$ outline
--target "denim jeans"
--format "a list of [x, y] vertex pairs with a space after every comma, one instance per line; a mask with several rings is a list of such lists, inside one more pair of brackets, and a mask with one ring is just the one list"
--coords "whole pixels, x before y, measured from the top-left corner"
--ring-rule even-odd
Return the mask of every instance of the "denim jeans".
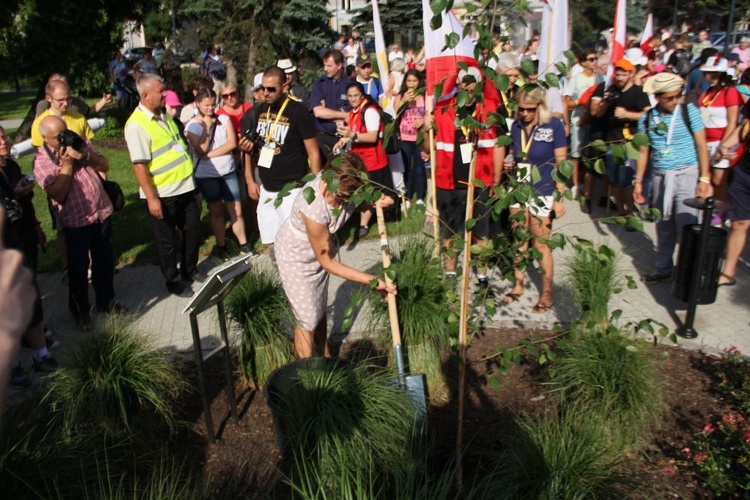
[[407, 141], [402, 141], [401, 148], [405, 163], [405, 171], [407, 175], [407, 196], [411, 199], [415, 193], [418, 200], [424, 200], [426, 188], [425, 181], [425, 174], [424, 161], [422, 160], [420, 148], [415, 142]]

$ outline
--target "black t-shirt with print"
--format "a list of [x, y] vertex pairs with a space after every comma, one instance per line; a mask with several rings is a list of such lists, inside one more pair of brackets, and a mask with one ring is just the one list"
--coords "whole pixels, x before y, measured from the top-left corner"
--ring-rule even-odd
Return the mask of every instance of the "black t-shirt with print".
[[[647, 95], [640, 86], [633, 85], [628, 89], [620, 94], [622, 95], [614, 102], [609, 104], [606, 112], [602, 117], [602, 124], [605, 124], [605, 141], [622, 141], [625, 137], [622, 130], [626, 129], [631, 136], [637, 132], [637, 120], [622, 120], [615, 117], [615, 107], [624, 107], [627, 111], [636, 112], [640, 112], [651, 105]], [[604, 86], [600, 85], [594, 92], [592, 98], [602, 98], [604, 93]], [[606, 89], [611, 93], [616, 92], [620, 92], [614, 84]]]
[[[289, 182], [298, 182], [308, 173], [308, 156], [304, 144], [304, 140], [316, 137], [316, 129], [314, 119], [304, 106], [290, 98], [276, 126], [277, 115], [285, 100], [283, 99], [277, 104], [272, 106], [269, 113], [269, 104], [262, 103], [245, 113], [241, 121], [241, 129], [243, 133], [248, 130], [255, 130], [264, 141], [273, 142], [276, 146], [274, 157], [270, 168], [256, 166], [263, 186], [269, 191], [278, 192]], [[267, 139], [269, 132], [273, 134], [271, 138]]]

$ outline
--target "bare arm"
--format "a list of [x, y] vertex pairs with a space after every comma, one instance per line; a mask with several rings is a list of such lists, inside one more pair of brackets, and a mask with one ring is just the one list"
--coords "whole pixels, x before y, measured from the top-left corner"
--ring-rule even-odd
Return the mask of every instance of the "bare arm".
[[696, 196], [704, 198], [713, 195], [713, 187], [711, 183], [711, 171], [705, 129], [693, 132], [698, 160], [701, 181], [698, 184], [696, 190]]
[[323, 104], [313, 107], [313, 113], [316, 118], [327, 120], [341, 120], [346, 121], [348, 117], [348, 112], [344, 111], [337, 111], [332, 109], [326, 108]]
[[[556, 189], [561, 194], [560, 199], [553, 202], [553, 209], [557, 218], [561, 218], [565, 214], [566, 210], [564, 203], [564, 198], [562, 195], [566, 188], [565, 183], [556, 183]], [[559, 148], [554, 148], [555, 168], [559, 166], [561, 162], [565, 160], [567, 156], [567, 145]]]
[[650, 151], [650, 146], [640, 146], [639, 151], [639, 157], [636, 162], [636, 166], [634, 178], [634, 187], [633, 196], [635, 202], [641, 204], [645, 203], [645, 197], [643, 194], [643, 179], [646, 173]]
[[248, 153], [243, 152], [245, 159], [245, 168], [244, 173], [247, 187], [248, 195], [252, 200], [257, 201], [259, 200], [260, 192], [260, 186], [256, 183], [255, 179], [254, 172], [255, 167], [253, 165], [252, 156]]
[[727, 118], [728, 124], [726, 128], [722, 137], [721, 142], [723, 143], [731, 136], [735, 129], [740, 128], [738, 127], [739, 117], [739, 112], [740, 106], [736, 105], [737, 106], [731, 106], [727, 108]]
[[502, 146], [502, 147], [496, 145], [493, 150], [493, 179], [492, 188], [500, 184], [501, 181], [506, 153], [506, 147]]
[[304, 145], [308, 156], [310, 169], [312, 173], [317, 174], [322, 168], [322, 162], [320, 152], [316, 136], [312, 138], [306, 139], [304, 141]]
[[[227, 120], [224, 126], [227, 132], [227, 142], [224, 144], [212, 150], [207, 153], [207, 157], [210, 158], [221, 156], [231, 153], [237, 146], [237, 138], [236, 133], [232, 124], [231, 120]], [[220, 126], [220, 124], [217, 120], [217, 126]]]

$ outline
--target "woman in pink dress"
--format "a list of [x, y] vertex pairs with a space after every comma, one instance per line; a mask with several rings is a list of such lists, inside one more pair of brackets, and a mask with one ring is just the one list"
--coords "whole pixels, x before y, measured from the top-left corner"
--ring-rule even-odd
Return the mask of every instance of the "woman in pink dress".
[[[327, 341], [327, 329], [326, 310], [329, 275], [333, 274], [345, 279], [367, 285], [377, 280], [375, 288], [384, 298], [387, 293], [397, 294], [395, 287], [387, 287], [384, 280], [341, 263], [334, 258], [337, 250], [333, 237], [357, 209], [350, 200], [353, 194], [365, 184], [365, 165], [357, 154], [346, 153], [340, 156], [332, 156], [321, 172], [302, 189], [295, 200], [291, 214], [282, 225], [277, 234], [275, 244], [277, 263], [285, 292], [293, 308], [297, 321], [294, 336], [295, 349], [299, 358], [308, 358], [315, 354], [330, 357]], [[383, 196], [375, 205], [384, 208], [393, 204], [393, 199]], [[334, 192], [329, 191], [328, 185], [338, 184]], [[332, 180], [326, 181], [330, 171], [335, 172]]]

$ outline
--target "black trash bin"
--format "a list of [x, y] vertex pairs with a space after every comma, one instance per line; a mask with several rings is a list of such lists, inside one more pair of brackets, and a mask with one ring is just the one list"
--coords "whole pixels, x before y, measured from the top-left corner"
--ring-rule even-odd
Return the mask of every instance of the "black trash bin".
[[681, 301], [688, 302], [691, 284], [694, 272], [700, 272], [699, 289], [697, 303], [704, 304], [710, 304], [714, 302], [717, 296], [718, 282], [727, 239], [727, 231], [722, 228], [709, 226], [709, 232], [703, 261], [699, 263], [698, 251], [701, 235], [701, 224], [692, 224], [684, 227], [680, 244], [675, 278], [673, 283], [672, 292], [673, 296]]

